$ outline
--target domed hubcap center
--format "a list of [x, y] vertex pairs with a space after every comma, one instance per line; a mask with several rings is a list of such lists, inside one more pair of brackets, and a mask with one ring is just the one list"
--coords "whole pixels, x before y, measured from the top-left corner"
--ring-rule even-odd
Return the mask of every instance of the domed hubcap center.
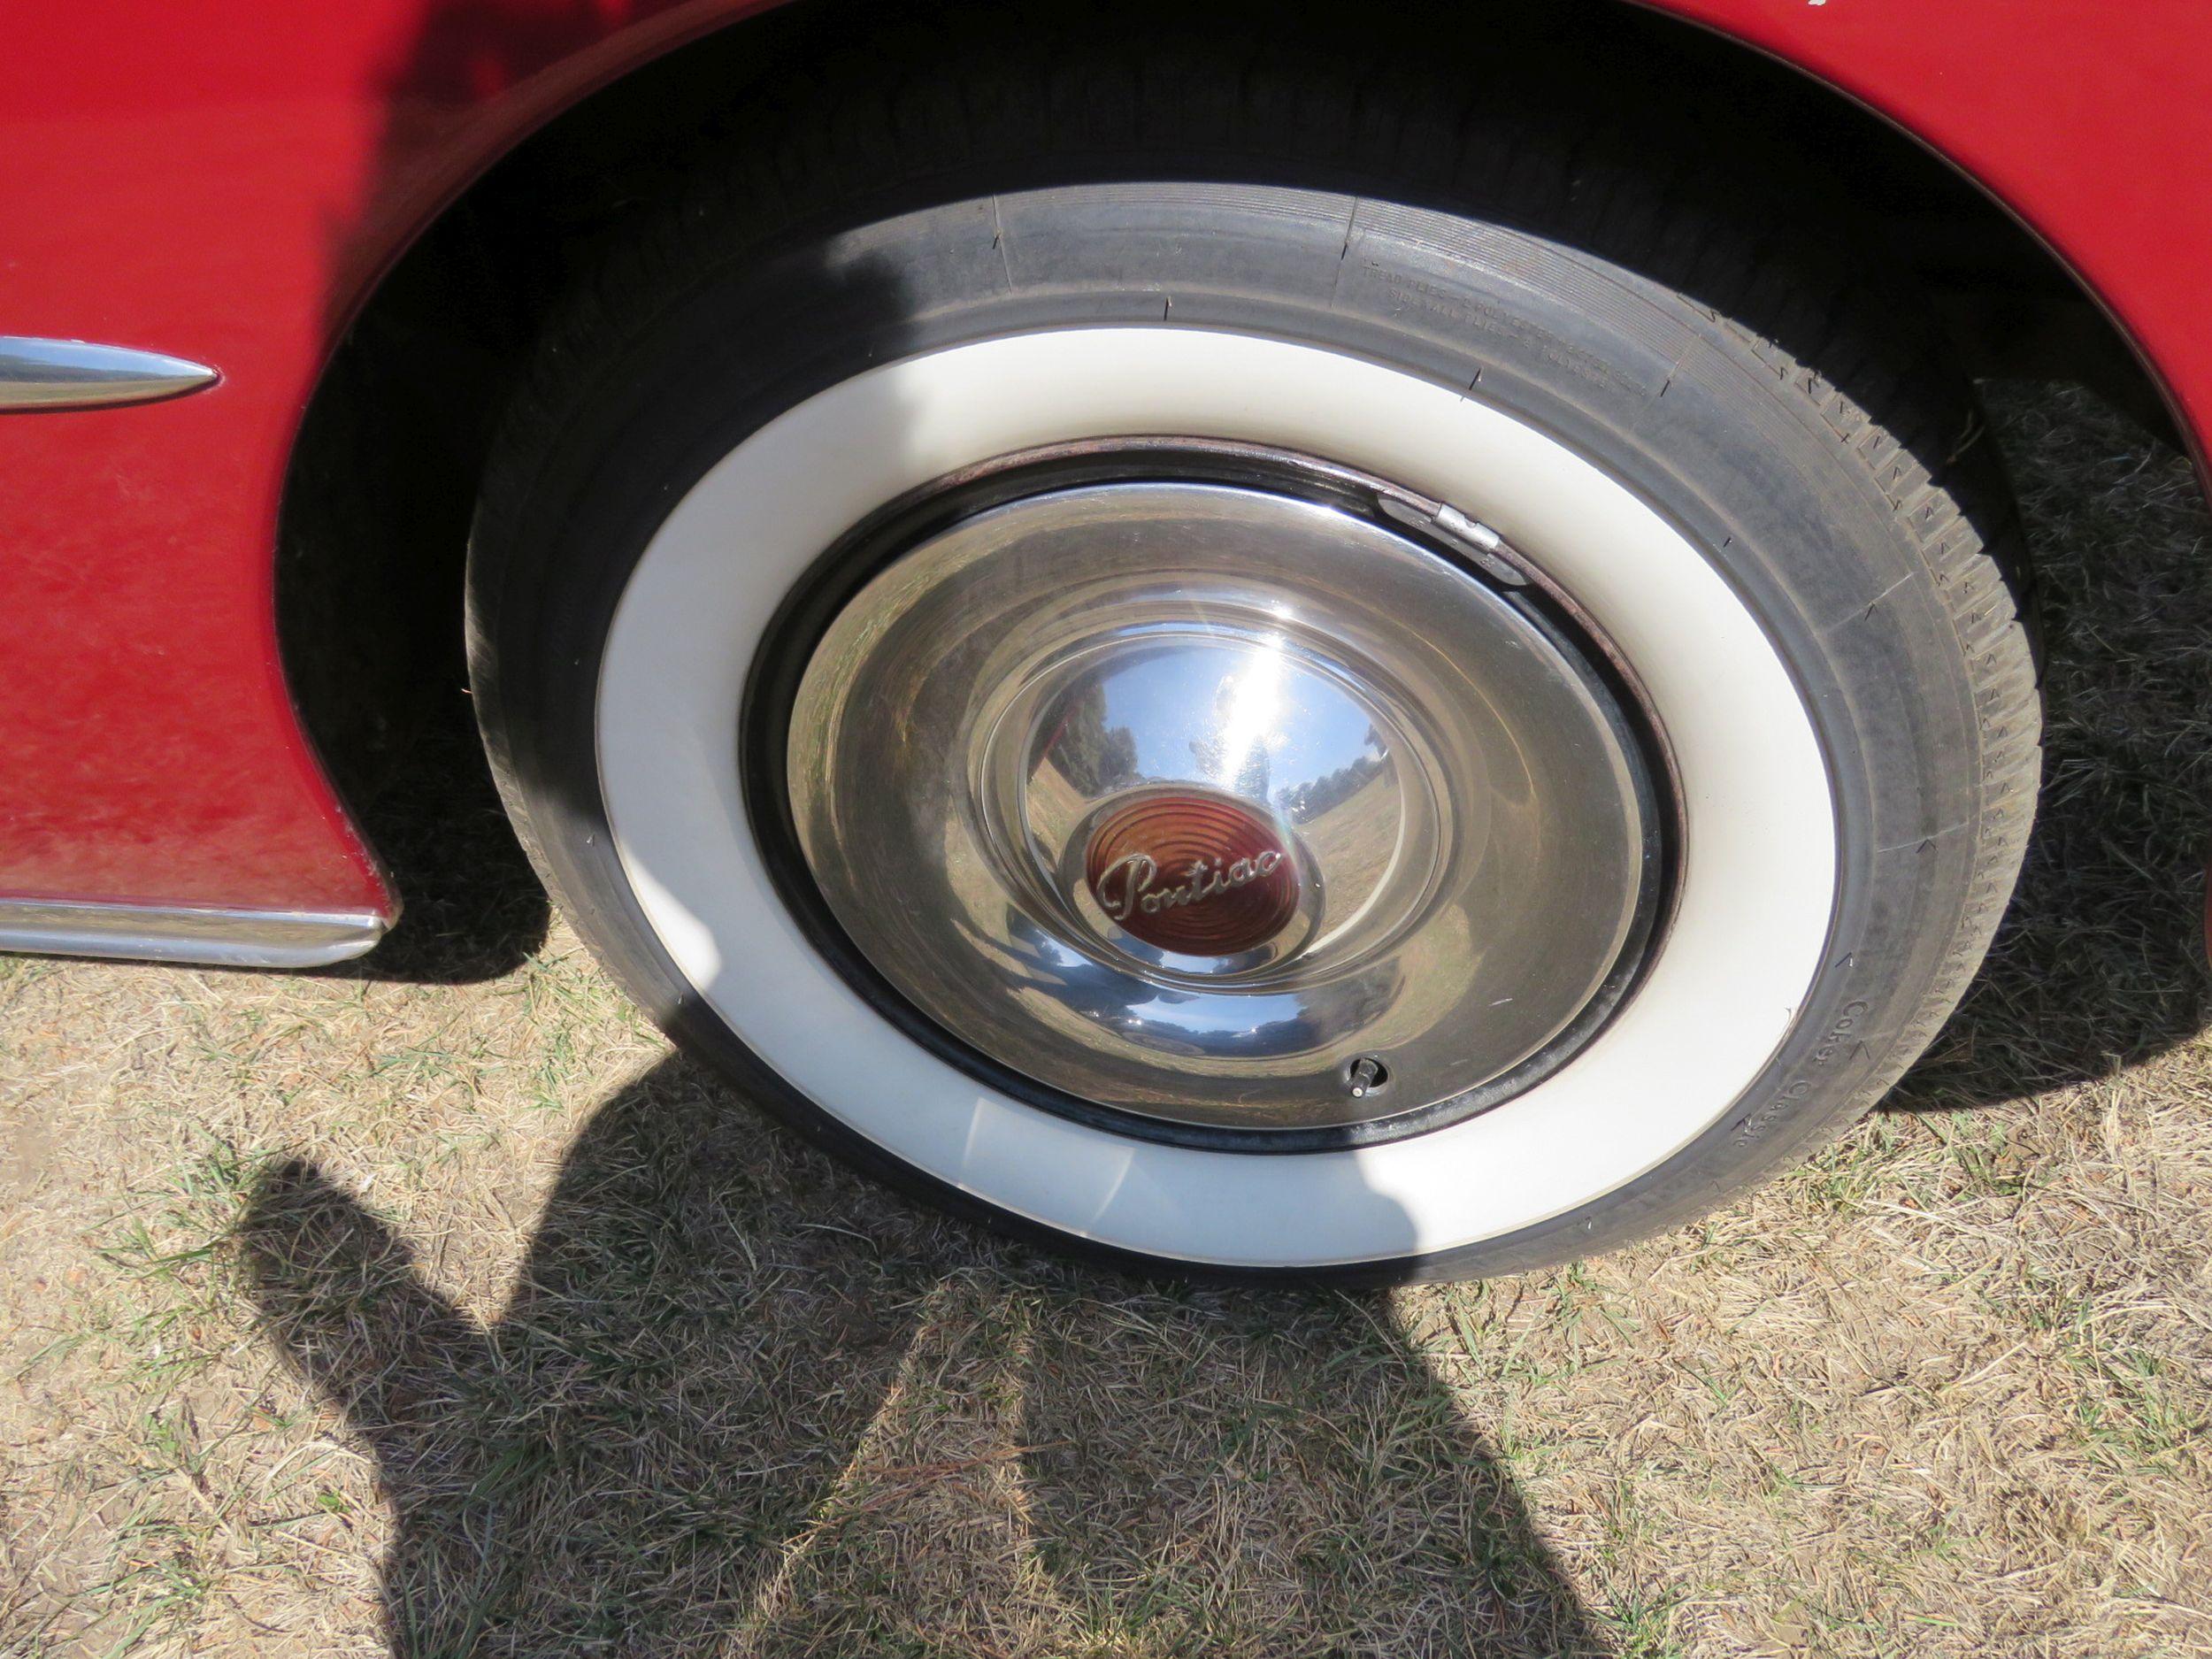
[[1285, 490], [1184, 477], [1085, 481], [1047, 462], [1033, 494], [995, 480], [996, 500], [933, 532], [856, 531], [848, 578], [792, 688], [782, 773], [810, 904], [874, 972], [855, 981], [868, 996], [888, 990], [950, 1041], [941, 1051], [995, 1079], [1013, 1071], [1078, 1115], [1102, 1108], [1168, 1125], [1316, 1134], [1465, 1104], [1553, 1042], [1594, 1005], [1639, 930], [1653, 844], [1647, 771], [1609, 694], [1559, 624], [1389, 521], [1294, 492], [1306, 480], [1286, 457]]

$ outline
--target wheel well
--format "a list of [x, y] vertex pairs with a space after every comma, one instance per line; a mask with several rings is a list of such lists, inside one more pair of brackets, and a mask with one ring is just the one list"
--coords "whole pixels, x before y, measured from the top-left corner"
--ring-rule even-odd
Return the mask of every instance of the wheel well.
[[288, 478], [278, 582], [280, 634], [295, 696], [345, 796], [368, 816], [424, 724], [466, 725], [460, 579], [477, 479], [511, 379], [548, 309], [596, 250], [667, 196], [684, 158], [762, 111], [826, 96], [855, 53], [910, 66], [918, 88], [944, 53], [1001, 50], [1010, 41], [1079, 53], [1086, 38], [1157, 41], [1164, 58], [1200, 51], [1222, 30], [1280, 42], [1291, 95], [1301, 63], [1359, 64], [1371, 75], [1478, 77], [1534, 111], [1578, 105], [1677, 143], [1723, 148], [1745, 175], [1847, 217], [1924, 296], [1969, 374], [2079, 380], [2157, 430], [2172, 431], [2158, 390], [2104, 313], [2039, 241], [1948, 165], [1844, 96], [1722, 38], [1611, 0], [1533, 8], [1428, 2], [1378, 10], [1309, 0], [1257, 9], [1189, 8], [936, 0], [890, 8], [879, 0], [792, 0], [660, 58], [574, 106], [503, 159], [446, 209], [384, 279], [341, 343], [307, 410]]

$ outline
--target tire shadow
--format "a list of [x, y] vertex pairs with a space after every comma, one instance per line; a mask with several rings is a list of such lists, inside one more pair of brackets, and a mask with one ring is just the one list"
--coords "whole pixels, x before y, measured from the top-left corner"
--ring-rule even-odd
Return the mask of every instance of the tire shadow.
[[405, 1239], [309, 1163], [276, 1164], [260, 1179], [241, 1240], [247, 1280], [268, 1335], [373, 1454], [397, 1529], [381, 1572], [384, 1628], [396, 1655], [642, 1654], [1120, 1651], [1571, 1655], [1608, 1652], [1533, 1531], [1511, 1484], [1377, 1297], [1167, 1290], [1053, 1266], [886, 1198], [774, 1131], [689, 1063], [668, 1060], [600, 1106], [568, 1153], [503, 1311], [481, 1325], [442, 1295]]
[[2036, 585], [2045, 645], [2046, 754], [2043, 786], [2022, 879], [1989, 957], [1948, 1025], [1886, 1104], [1903, 1111], [1993, 1104], [2114, 1073], [2191, 1040], [2212, 1022], [2204, 944], [2204, 866], [2212, 815], [2212, 525], [2189, 461], [2079, 387], [2048, 383], [2004, 383], [1985, 388], [1993, 431], [2016, 485]]

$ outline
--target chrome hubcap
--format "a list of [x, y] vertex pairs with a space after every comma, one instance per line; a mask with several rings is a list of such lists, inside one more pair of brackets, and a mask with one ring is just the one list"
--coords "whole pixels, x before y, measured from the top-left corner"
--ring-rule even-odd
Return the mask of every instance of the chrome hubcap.
[[910, 540], [828, 618], [791, 695], [781, 772], [797, 852], [827, 914], [883, 984], [964, 1048], [1082, 1105], [1213, 1132], [1367, 1129], [1472, 1102], [1587, 1025], [1650, 919], [1655, 827], [1648, 768], [1592, 658], [1547, 615], [1443, 549], [1315, 489], [1286, 461], [1280, 482], [1139, 476], [1087, 482], [1059, 476]]

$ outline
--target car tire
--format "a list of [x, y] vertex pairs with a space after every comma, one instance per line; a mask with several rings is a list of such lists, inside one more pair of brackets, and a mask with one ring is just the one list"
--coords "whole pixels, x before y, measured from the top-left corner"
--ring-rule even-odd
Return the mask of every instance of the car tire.
[[[1984, 953], [2018, 869], [2039, 775], [2035, 671], [2002, 539], [2008, 516], [1963, 384], [1877, 268], [1726, 182], [1699, 182], [1647, 153], [1605, 162], [1586, 130], [1463, 115], [1446, 164], [1414, 167], [1417, 111], [1345, 87], [1342, 150], [1313, 157], [1311, 110], [1225, 97], [1235, 65], [1184, 78], [1171, 105], [1125, 128], [1036, 121], [1044, 88], [1120, 70], [999, 65], [844, 88], [698, 165], [674, 210], [623, 231], [550, 326], [495, 450], [470, 550], [469, 633], [477, 708], [511, 813], [550, 889], [596, 955], [666, 1028], [788, 1122], [906, 1190], [1020, 1236], [1150, 1271], [1363, 1282], [1510, 1271], [1601, 1249], [1702, 1214], [1842, 1129], [1880, 1097], [1933, 1036]], [[873, 875], [807, 866], [788, 810], [790, 705], [816, 643], [882, 562], [882, 526], [1022, 455], [1097, 485], [1208, 474], [1207, 488], [1315, 492], [1371, 537], [1406, 536], [1490, 610], [1514, 605], [1618, 706], [1650, 778], [1635, 885], [1571, 1019], [1489, 1082], [1393, 1113], [1307, 1117], [1277, 1140], [1052, 1083], [1002, 1030], [972, 1041], [933, 999], [941, 987], [849, 924]], [[1003, 504], [1014, 483], [979, 505], [933, 509], [928, 534]], [[849, 577], [824, 570], [865, 541], [878, 563]], [[1304, 483], [1253, 482], [1282, 457]]]

